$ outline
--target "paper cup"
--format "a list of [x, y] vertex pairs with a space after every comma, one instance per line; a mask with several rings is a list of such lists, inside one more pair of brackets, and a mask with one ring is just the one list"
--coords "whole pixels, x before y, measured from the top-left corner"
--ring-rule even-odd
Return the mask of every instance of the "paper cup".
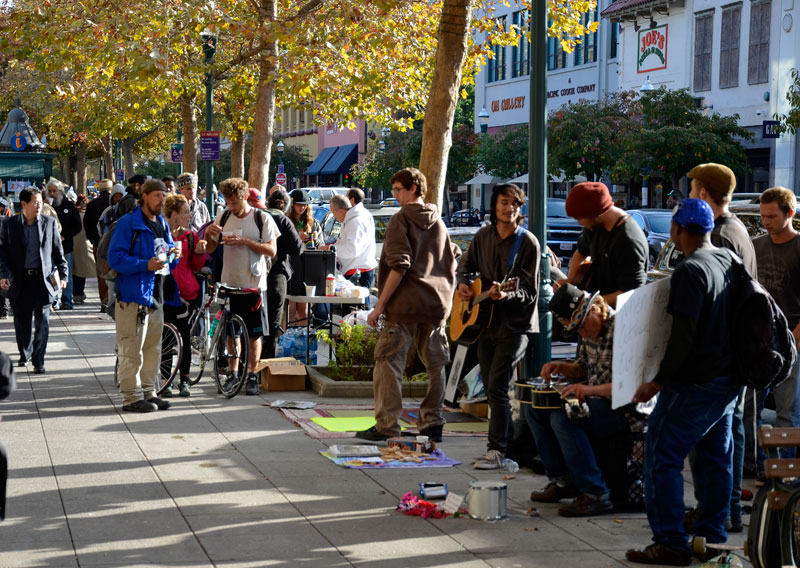
[[312, 297], [315, 296], [316, 288], [316, 286], [310, 286], [306, 285], [305, 287], [306, 291], [306, 296]]

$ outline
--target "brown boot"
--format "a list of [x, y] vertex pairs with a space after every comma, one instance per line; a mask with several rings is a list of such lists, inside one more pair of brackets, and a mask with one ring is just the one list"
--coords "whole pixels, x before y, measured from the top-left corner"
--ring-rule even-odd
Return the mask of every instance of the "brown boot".
[[558, 515], [565, 517], [586, 517], [604, 514], [613, 511], [614, 507], [608, 495], [592, 496], [583, 493], [577, 496], [574, 501], [568, 505], [563, 506], [558, 509]]
[[579, 492], [572, 484], [561, 486], [554, 481], [551, 481], [542, 491], [535, 491], [531, 493], [530, 498], [531, 500], [536, 502], [555, 503], [563, 499], [570, 499], [578, 496]]
[[629, 561], [638, 563], [664, 565], [681, 566], [688, 566], [692, 561], [692, 557], [691, 552], [673, 549], [659, 543], [654, 543], [641, 550], [630, 550], [626, 552], [626, 557]]

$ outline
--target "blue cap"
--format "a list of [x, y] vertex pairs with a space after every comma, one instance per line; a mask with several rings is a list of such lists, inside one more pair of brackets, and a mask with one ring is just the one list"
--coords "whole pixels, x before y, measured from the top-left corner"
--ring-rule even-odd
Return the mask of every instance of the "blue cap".
[[686, 198], [679, 203], [674, 209], [672, 219], [675, 223], [684, 228], [691, 224], [696, 226], [701, 229], [703, 233], [711, 232], [714, 227], [714, 214], [709, 204], [703, 200], [694, 198]]

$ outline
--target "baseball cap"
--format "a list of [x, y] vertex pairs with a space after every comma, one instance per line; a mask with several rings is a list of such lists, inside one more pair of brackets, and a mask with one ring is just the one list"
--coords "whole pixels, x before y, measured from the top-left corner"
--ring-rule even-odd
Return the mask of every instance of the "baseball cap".
[[711, 232], [714, 227], [714, 215], [710, 205], [703, 200], [694, 198], [686, 198], [679, 203], [673, 211], [672, 220], [677, 224], [692, 233], [703, 234]]
[[266, 208], [263, 195], [257, 188], [252, 188], [252, 186], [249, 190], [249, 194], [247, 200], [250, 205], [257, 208], [264, 209]]

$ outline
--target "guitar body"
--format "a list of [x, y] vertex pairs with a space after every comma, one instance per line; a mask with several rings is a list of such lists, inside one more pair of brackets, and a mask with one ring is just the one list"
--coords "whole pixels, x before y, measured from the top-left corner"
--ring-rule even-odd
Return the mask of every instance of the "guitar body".
[[474, 343], [478, 338], [483, 330], [490, 325], [493, 309], [491, 304], [482, 305], [478, 304], [473, 305], [474, 299], [481, 295], [482, 288], [481, 279], [476, 279], [470, 286], [474, 295], [473, 300], [467, 301], [461, 300], [457, 293], [454, 295], [453, 306], [450, 319], [450, 335], [452, 340], [458, 343], [466, 345]]

